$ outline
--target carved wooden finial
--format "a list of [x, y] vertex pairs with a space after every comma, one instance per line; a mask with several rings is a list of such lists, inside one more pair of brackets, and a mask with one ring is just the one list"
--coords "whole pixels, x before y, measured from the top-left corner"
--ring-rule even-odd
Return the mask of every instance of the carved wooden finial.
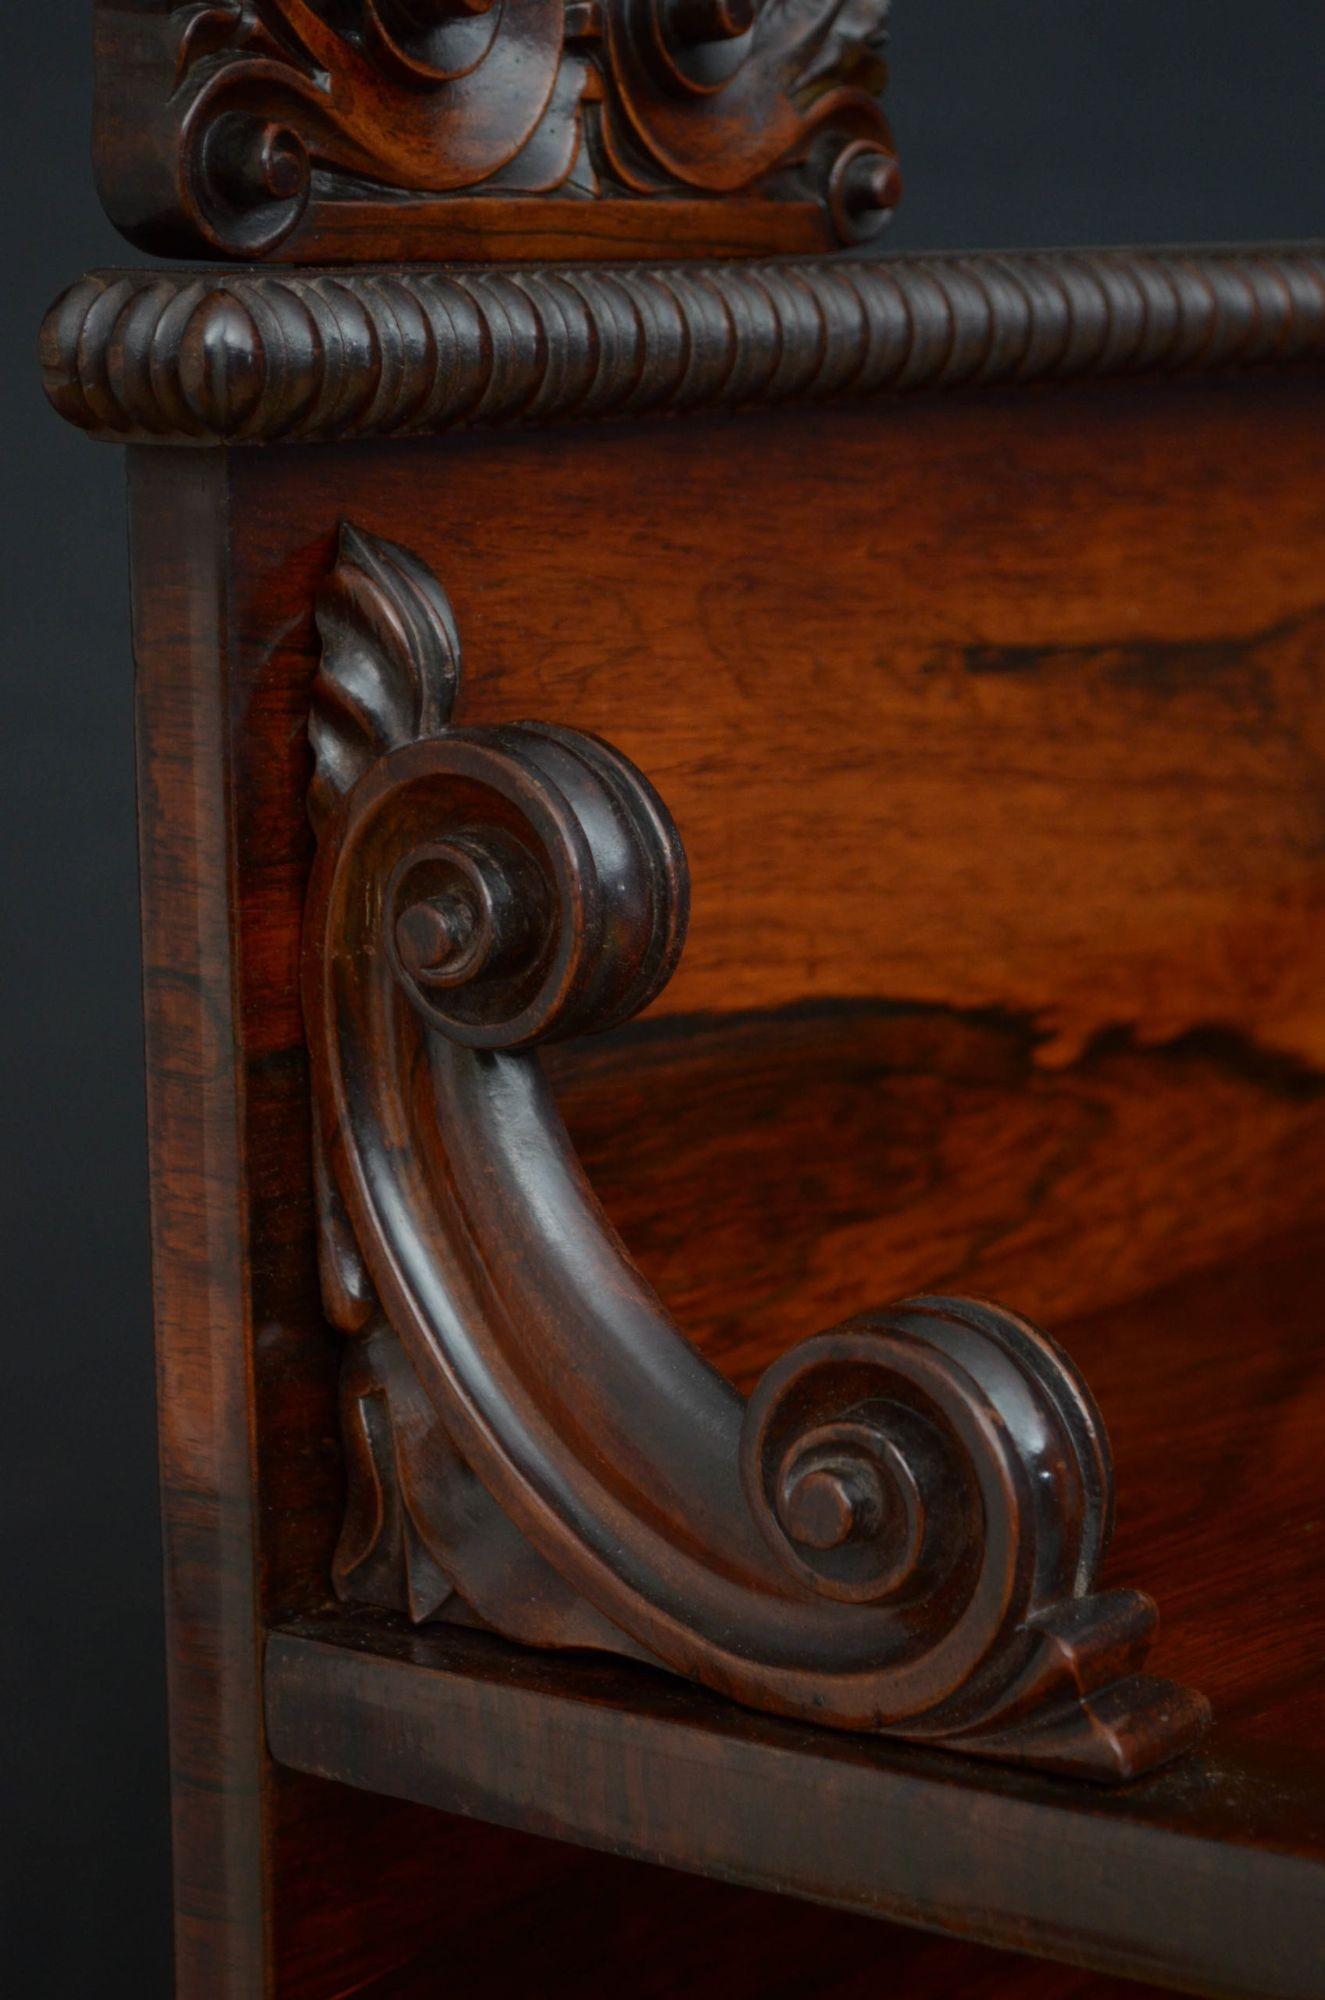
[[[585, 1183], [532, 1049], [537, 1041], [612, 1026], [647, 1004], [668, 978], [684, 939], [687, 873], [675, 828], [644, 777], [597, 739], [540, 724], [464, 729], [449, 723], [458, 648], [444, 593], [416, 558], [347, 529], [320, 615], [325, 650], [315, 698], [320, 844], [306, 916], [305, 1002], [324, 1164], [329, 1308], [351, 1334], [344, 1393], [352, 1502], [335, 1574], [344, 1594], [426, 1617], [458, 1600], [508, 1635], [543, 1645], [594, 1645], [650, 1659], [766, 1710], [1112, 1781], [1134, 1775], [1194, 1742], [1209, 1714], [1201, 1697], [1142, 1674], [1156, 1612], [1142, 1593], [1094, 1588], [1112, 1517], [1110, 1460], [1101, 1417], [1069, 1356], [1006, 1310], [959, 1299], [915, 1298], [805, 1342], [771, 1367], [747, 1405], [682, 1336], [619, 1244]], [[346, 1283], [348, 1228], [365, 1270]]]
[[566, 7], [565, 0], [337, 0], [98, 0], [98, 177], [110, 216], [140, 246], [158, 253], [351, 262], [589, 254], [600, 258], [814, 250], [857, 239], [888, 213], [898, 184], [853, 168], [848, 199], [835, 164], [863, 144], [890, 160], [892, 143], [878, 102], [887, 76], [881, 53], [890, 0], [608, 0]]

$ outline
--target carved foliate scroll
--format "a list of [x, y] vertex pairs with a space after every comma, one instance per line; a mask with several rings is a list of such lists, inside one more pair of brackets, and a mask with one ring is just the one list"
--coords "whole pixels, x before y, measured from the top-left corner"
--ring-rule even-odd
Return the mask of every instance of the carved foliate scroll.
[[114, 221], [137, 242], [158, 253], [371, 260], [520, 254], [526, 244], [552, 255], [819, 249], [873, 234], [896, 202], [900, 182], [878, 99], [886, 79], [881, 47], [890, 0], [185, 0], [99, 0], [97, 157], [103, 197]]
[[679, 1333], [611, 1230], [581, 1172], [541, 1071], [537, 1044], [622, 1022], [660, 992], [682, 949], [687, 905], [685, 855], [665, 809], [641, 773], [599, 740], [541, 723], [462, 729], [449, 721], [459, 668], [455, 626], [438, 582], [408, 553], [347, 528], [318, 612], [324, 652], [313, 704], [315, 865], [307, 916], [305, 1001], [317, 1107], [327, 1306], [347, 1336], [344, 1414], [351, 1499], [335, 1572], [342, 1594], [410, 1614], [477, 1620], [534, 1645], [591, 1645], [651, 1660], [755, 1707], [843, 1728], [873, 1731], [1106, 1780], [1127, 1777], [1183, 1750], [1206, 1724], [1202, 1698], [1142, 1673], [1156, 1612], [1141, 1592], [1094, 1590], [1112, 1514], [1110, 1461], [1101, 1417], [1067, 1354], [1011, 1313], [964, 1299], [928, 1297], [868, 1313], [789, 1352], [768, 1371], [747, 1404]]

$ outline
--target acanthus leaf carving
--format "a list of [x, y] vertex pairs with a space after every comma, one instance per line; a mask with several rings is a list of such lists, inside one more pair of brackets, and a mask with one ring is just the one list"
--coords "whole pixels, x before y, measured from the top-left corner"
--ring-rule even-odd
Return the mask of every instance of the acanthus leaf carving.
[[347, 1344], [341, 1379], [341, 1419], [347, 1476], [346, 1511], [333, 1565], [333, 1582], [341, 1598], [401, 1613], [417, 1624], [441, 1615], [494, 1629], [526, 1643], [637, 1654], [628, 1636], [602, 1619], [545, 1561], [499, 1509], [462, 1460], [387, 1322], [379, 1313], [359, 1338]]
[[682, 948], [688, 899], [684, 852], [666, 810], [639, 771], [599, 740], [540, 723], [463, 729], [449, 723], [459, 655], [441, 587], [405, 552], [349, 530], [321, 609], [325, 652], [315, 694], [317, 856], [306, 915], [305, 1004], [331, 1231], [349, 1223], [377, 1306], [346, 1360], [353, 1504], [336, 1574], [341, 1590], [420, 1615], [469, 1616], [535, 1645], [595, 1645], [660, 1664], [757, 1708], [1111, 1781], [1133, 1776], [1191, 1745], [1209, 1718], [1202, 1697], [1144, 1674], [1156, 1609], [1141, 1591], [1095, 1589], [1112, 1519], [1112, 1475], [1103, 1421], [1076, 1367], [1045, 1335], [1004, 1309], [954, 1297], [911, 1298], [808, 1340], [772, 1365], [747, 1403], [681, 1335], [613, 1233], [582, 1174], [544, 1078], [536, 1044], [625, 1020], [661, 991]]
[[818, 131], [833, 129], [852, 138], [887, 139], [877, 106], [887, 76], [882, 51], [890, 0], [766, 0], [750, 9], [746, 32], [726, 39], [692, 42], [668, 26], [679, 10], [662, 0], [622, 0], [604, 11], [611, 83], [607, 95], [609, 139], [628, 130], [640, 157], [652, 164], [655, 176], [725, 194], [740, 189], [808, 147]]
[[[591, 204], [648, 198], [627, 227], [633, 255], [651, 238], [690, 251], [729, 249], [742, 230], [723, 209], [727, 197], [755, 200], [765, 213], [752, 227], [751, 248], [777, 246], [779, 205], [787, 216], [786, 249], [829, 247], [834, 231], [850, 240], [880, 225], [896, 197], [896, 183], [878, 182], [879, 199], [848, 212], [829, 198], [833, 160], [850, 144], [891, 160], [891, 141], [878, 104], [886, 74], [881, 52], [890, 0], [280, 0], [99, 0], [98, 158], [103, 194], [114, 220], [147, 249], [264, 258], [305, 237], [337, 255], [381, 257], [382, 231], [422, 229], [434, 255], [464, 254], [475, 222], [447, 231], [446, 200], [463, 195], [494, 206], [487, 225], [608, 247], [620, 225], [596, 239]], [[712, 215], [679, 211], [701, 199]]]
[[316, 616], [323, 652], [310, 712], [310, 737], [314, 758], [314, 778], [310, 793], [310, 813], [316, 826], [383, 752], [436, 734], [449, 722], [458, 686], [459, 642], [449, 603], [430, 571], [407, 551], [380, 539], [365, 537], [347, 523], [342, 527], [335, 570], [319, 597]]
[[433, 1549], [430, 1528], [432, 1493], [418, 1479], [417, 1425], [409, 1422], [416, 1397], [400, 1375], [407, 1366], [379, 1315], [347, 1347], [341, 1371], [341, 1430], [347, 1481], [346, 1509], [333, 1565], [333, 1580], [340, 1595], [400, 1612], [419, 1624], [435, 1616], [453, 1595], [452, 1583]]

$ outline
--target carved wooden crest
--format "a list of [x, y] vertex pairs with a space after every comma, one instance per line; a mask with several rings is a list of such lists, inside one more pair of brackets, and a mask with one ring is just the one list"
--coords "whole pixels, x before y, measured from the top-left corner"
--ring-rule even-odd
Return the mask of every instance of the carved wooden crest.
[[103, 198], [115, 222], [142, 247], [165, 254], [358, 259], [516, 255], [527, 242], [547, 255], [807, 249], [860, 239], [880, 226], [898, 195], [896, 165], [878, 101], [886, 76], [881, 50], [890, 0], [185, 0], [98, 0], [98, 166]]
[[957, 1298], [913, 1298], [807, 1341], [772, 1366], [748, 1403], [683, 1339], [611, 1230], [581, 1172], [541, 1071], [537, 1043], [621, 1022], [657, 995], [680, 954], [688, 905], [685, 857], [667, 812], [640, 772], [598, 739], [542, 724], [457, 729], [449, 722], [459, 669], [455, 624], [436, 578], [407, 552], [347, 528], [318, 612], [324, 652], [313, 704], [313, 819], [320, 840], [307, 913], [305, 1002], [319, 1124], [324, 1294], [347, 1340], [343, 1405], [351, 1496], [335, 1574], [342, 1595], [423, 1617], [462, 1617], [538, 1645], [599, 1647], [652, 1660], [750, 1705], [843, 1728], [872, 1730], [1108, 1780], [1132, 1775], [1189, 1745], [1208, 1716], [1200, 1696], [1142, 1675], [1156, 1610], [1139, 1591], [1094, 1591], [1112, 1515], [1110, 1460], [1100, 1415], [1069, 1357], [1007, 1311]]

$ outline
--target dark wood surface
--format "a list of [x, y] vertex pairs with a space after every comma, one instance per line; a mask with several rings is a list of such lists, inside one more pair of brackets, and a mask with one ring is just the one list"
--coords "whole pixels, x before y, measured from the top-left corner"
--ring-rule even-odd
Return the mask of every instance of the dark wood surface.
[[[1317, 2000], [1325, 1985], [1325, 1748], [1317, 1686], [1322, 1622], [1321, 1159], [1325, 499], [1318, 466], [1325, 275], [1319, 249], [808, 266], [755, 261], [878, 237], [901, 191], [881, 98], [887, 0], [244, 0], [97, 0], [96, 171], [115, 221], [153, 251], [305, 264], [304, 274], [97, 274], [57, 302], [43, 337], [52, 400], [94, 435], [186, 446], [137, 452], [132, 477], [152, 1185], [170, 1666], [178, 1990], [187, 2000], [457, 1989], [853, 1993], [885, 1976], [916, 1991], [1064, 1992], [1063, 1981], [955, 1943], [907, 1947], [863, 1912], [1101, 1968], [1198, 1990]], [[1091, 1584], [1110, 1504], [1102, 1432], [1076, 1370], [1094, 1380], [1117, 1450], [1122, 1519], [1109, 1570], [1166, 1601], [1165, 1657], [1217, 1700], [1210, 1747], [1112, 1794], [757, 1715], [630, 1660], [517, 1652], [493, 1635], [329, 1610], [330, 1586], [367, 1571], [420, 1620], [447, 1599], [452, 1550], [410, 1552], [409, 1453], [373, 1425], [399, 1384], [410, 1256], [444, 1308], [464, 1272], [515, 1330], [486, 1347], [580, 1447], [539, 1461], [562, 1491], [595, 1470], [614, 1505], [627, 1461], [661, 1523], [746, 1520], [679, 1418], [707, 1437], [757, 1375], [745, 1491], [841, 1596], [881, 1460], [805, 1461], [785, 1406], [840, 1417], [796, 1337], [887, 1295], [973, 1280], [1055, 1320], [1070, 1362], [995, 1308], [924, 1308], [904, 1328], [911, 1345], [1014, 1350], [1043, 1401], [1015, 1426], [1024, 1506], [943, 1475], [914, 1487], [960, 1551], [1031, 1519], [1045, 1530], [1019, 1636]], [[360, 1079], [418, 1098], [422, 1067], [390, 1026], [331, 1057], [375, 958], [376, 877], [332, 870], [376, 779], [320, 715], [308, 1049], [298, 1001], [316, 601], [349, 515], [362, 551], [406, 544], [456, 606], [471, 679], [445, 750], [367, 709], [372, 751], [510, 775], [490, 854], [459, 871], [495, 907], [491, 963], [526, 972], [520, 1019], [625, 1020], [657, 987], [683, 931], [680, 852], [631, 768], [646, 769], [674, 809], [697, 881], [690, 955], [648, 1019], [553, 1071], [613, 1219], [662, 1291], [689, 1302], [700, 1351], [645, 1326], [632, 1351], [711, 1395], [603, 1393], [622, 1346], [588, 1337], [586, 1268], [620, 1313], [648, 1292], [524, 1170], [459, 1199], [502, 1150], [563, 1157], [550, 1099], [531, 1121], [473, 1114], [493, 1076], [527, 1090], [526, 1058], [475, 1054], [467, 985], [437, 1001], [432, 975], [458, 934], [432, 879], [391, 915], [404, 984], [430, 1027], [435, 1116], [354, 1120]], [[731, 1610], [742, 1562], [698, 1538], [714, 1617], [677, 1648], [621, 1608], [527, 1477], [507, 1491], [493, 1399], [433, 1396], [467, 1452], [530, 1544], [579, 1586], [557, 1638], [618, 1613], [634, 1644], [754, 1700], [802, 1670]], [[548, 756], [575, 764], [573, 819], [637, 837], [576, 848], [565, 914], [571, 977], [542, 989], [520, 954], [549, 892], [510, 851], [514, 797], [540, 795]], [[393, 628], [446, 663], [454, 633], [435, 595], [350, 600], [344, 540], [322, 691], [350, 709]], [[442, 448], [405, 440], [466, 424], [737, 409], [901, 390], [872, 408]], [[927, 389], [1132, 373], [1187, 381], [936, 401]], [[537, 1306], [558, 1291], [556, 1255], [520, 1262], [512, 1198], [578, 1261], [559, 1328]], [[1105, 1680], [1136, 1665], [1135, 1619], [1102, 1623]], [[456, 1227], [400, 1198], [424, 1153]], [[500, 1606], [546, 1605], [507, 1545]], [[606, 1571], [645, 1576], [650, 1537], [618, 1534]], [[530, 262], [520, 274], [407, 269], [496, 255]], [[403, 1234], [359, 1198], [365, 1160]], [[487, 1502], [444, 1481], [442, 1516]], [[247, 458], [188, 446], [280, 441]], [[876, 1392], [852, 1433], [883, 1438]], [[341, 1004], [322, 1015], [324, 956]]]
[[[224, 484], [217, 462], [184, 462], [133, 493], [145, 999], [170, 1727], [176, 1991], [182, 1996], [245, 2000], [268, 1991], [314, 2000], [355, 1989], [436, 1942], [440, 1924], [427, 1894], [438, 1868], [472, 1867], [471, 1904], [535, 1883], [527, 1858], [503, 1862], [501, 1837], [467, 1839], [462, 1857], [441, 1819], [275, 1771], [264, 1748], [260, 1686], [261, 1621], [272, 1602], [316, 1604], [341, 1489], [335, 1432], [332, 1348], [317, 1311], [314, 1228], [299, 1191], [308, 1174], [301, 1059], [265, 1062], [259, 1013], [248, 1007], [237, 958], [236, 903], [242, 887], [235, 854]], [[263, 1512], [270, 1490], [257, 1480], [257, 1435], [272, 1471], [288, 1473], [285, 1515]], [[370, 1880], [352, 1859], [366, 1849], [375, 1857]]]
[[[444, 1944], [427, 1946], [366, 1985], [358, 1985], [352, 1934], [333, 1924], [311, 1922], [302, 1932], [294, 1994], [354, 1991], [373, 2000], [432, 2000], [449, 1993], [534, 1993], [564, 2000], [628, 1990], [646, 2000], [674, 2000], [679, 1992], [714, 2000], [797, 2000], [810, 1993], [828, 2000], [873, 2000], [885, 1986], [913, 2000], [1151, 2000], [1161, 1989], [885, 1923], [877, 1919], [615, 1856], [388, 1799], [373, 1800], [334, 1784], [300, 1779], [311, 1817], [302, 1831], [311, 1865], [324, 1865], [323, 1827], [343, 1833], [346, 1801], [374, 1812], [354, 1829], [376, 1857], [385, 1831], [392, 1845], [373, 1875], [379, 1894], [388, 1884], [401, 1900], [397, 1907], [444, 1918]], [[412, 1862], [397, 1850], [401, 1833], [415, 1842]], [[365, 1907], [360, 1921], [372, 1922], [378, 1912]]]
[[[1314, 1449], [1309, 1258], [1284, 1266], [1280, 1346], [1229, 1277], [1211, 1282], [1182, 1362], [1155, 1317], [1128, 1343], [1121, 1318], [1077, 1321], [1321, 1223], [1321, 620], [1325, 527], [1316, 444], [1321, 392], [1303, 379], [1222, 382], [1100, 385], [660, 426], [311, 450], [135, 452], [132, 476], [145, 813], [144, 874], [172, 1667], [182, 1992], [353, 1991], [444, 1948], [453, 1916], [423, 1896], [450, 1864], [445, 1818], [278, 1772], [265, 1762], [254, 1709], [259, 1631], [324, 1607], [342, 1504], [334, 1339], [321, 1308], [297, 951], [309, 867], [307, 709], [318, 654], [311, 605], [332, 564], [340, 514], [417, 548], [447, 586], [467, 641], [466, 725], [549, 715], [606, 735], [648, 770], [675, 809], [696, 882], [687, 958], [655, 1012], [612, 1044], [559, 1055], [555, 1082], [609, 1212], [686, 1327], [743, 1383], [810, 1327], [923, 1284], [1001, 1292], [1069, 1338], [1099, 1396], [1119, 1460], [1118, 1572], [1162, 1597], [1159, 1669], [1191, 1679], [1268, 1762], [1216, 1776], [1211, 1792], [1286, 1858], [1317, 1838], [1302, 1789], [1312, 1732]], [[1094, 1846], [1062, 1838], [1073, 1887], [1035, 1918], [1044, 1948], [1080, 1952], [1079, 1887], [1095, 1880]], [[1205, 1570], [1206, 1517], [1232, 1496], [1240, 1540]]]
[[348, 1601], [487, 1624], [511, 1639], [640, 1655], [770, 1712], [844, 1728], [873, 1729], [1106, 1782], [1130, 1778], [1191, 1748], [1209, 1721], [1202, 1697], [1142, 1673], [1156, 1615], [1137, 1591], [1096, 1589], [1115, 1507], [1107, 1435], [1087, 1383], [1061, 1349], [1016, 1314], [960, 1297], [928, 1295], [874, 1308], [787, 1350], [743, 1400], [686, 1338], [623, 1249], [585, 1181], [548, 1088], [538, 1049], [621, 1024], [658, 997], [683, 952], [689, 875], [676, 827], [644, 776], [601, 739], [542, 722], [465, 729], [454, 722], [463, 644], [441, 584], [409, 550], [344, 525], [316, 614], [322, 656], [312, 698], [310, 815], [319, 839], [305, 917], [304, 1006], [315, 1101], [324, 1303], [346, 1340], [341, 1406], [350, 1488], [334, 1578]]
[[[1318, 1682], [1325, 1623], [1325, 1488], [1319, 1468], [1325, 1396], [1317, 1233], [1062, 1330], [1069, 1347], [1103, 1378], [1127, 1507], [1115, 1561], [1172, 1608], [1161, 1644], [1166, 1665], [1215, 1689], [1217, 1725], [1209, 1745], [1163, 1772], [1109, 1793], [757, 1719], [637, 1667], [538, 1659], [485, 1637], [336, 1614], [268, 1642], [268, 1723], [274, 1754], [312, 1772], [530, 1829], [1044, 1953], [1197, 1992], [1316, 1998], [1325, 1987], [1325, 1723]], [[1211, 1324], [1223, 1320], [1239, 1337], [1212, 1341]]]
[[[1322, 393], [1312, 381], [1083, 388], [597, 432], [249, 455], [230, 460], [237, 628], [264, 655], [263, 702], [283, 702], [290, 747], [263, 767], [253, 807], [288, 808], [308, 755], [296, 732], [317, 652], [310, 605], [331, 566], [339, 516], [413, 547], [445, 585], [466, 641], [465, 724], [557, 713], [619, 745], [667, 797], [689, 853], [694, 888], [686, 956], [650, 1019], [872, 1003], [1004, 1019], [1027, 1038], [1030, 1073], [1051, 1088], [1085, 1053], [1130, 1046], [1161, 1064], [1203, 1036], [1241, 1039], [1248, 1066], [1305, 1082], [1320, 1051], [1319, 806], [1313, 758], [1324, 541], [1314, 433]], [[282, 995], [293, 1010], [288, 910], [269, 902], [284, 954]], [[285, 876], [293, 897], [309, 849], [292, 831]]]
[[224, 649], [224, 505], [220, 485], [208, 472], [181, 467], [167, 503], [153, 510], [150, 551], [141, 547], [135, 598], [143, 952], [160, 1454], [164, 1524], [176, 1973], [182, 1992], [252, 1993], [261, 1987], [264, 1892], [261, 1863], [260, 1611], [252, 1581], [259, 1528], [250, 1447], [252, 1335], [245, 1125], [241, 1079], [230, 1057], [243, 1032], [231, 972], [228, 723], [217, 685]]
[[1074, 1363], [1028, 1321], [965, 1297], [923, 1296], [868, 1311], [782, 1354], [745, 1402], [671, 1320], [597, 1208], [547, 1088], [537, 1048], [617, 1026], [653, 1002], [682, 957], [690, 879], [677, 828], [641, 773], [600, 739], [542, 722], [464, 729], [451, 719], [460, 686], [460, 635], [437, 577], [408, 550], [344, 524], [316, 617], [323, 653], [312, 693], [310, 815], [319, 840], [304, 921], [304, 1011], [316, 1111], [322, 1295], [346, 1343], [341, 1415], [350, 1485], [335, 1585], [352, 1603], [484, 1622], [508, 1638], [644, 1656], [777, 1715], [893, 1734], [1114, 1783], [1186, 1752], [1210, 1719], [1202, 1696], [1143, 1674], [1156, 1607], [1136, 1590], [1096, 1590], [1114, 1510], [1104, 1421]]
[[52, 306], [41, 336], [46, 391], [61, 414], [99, 438], [200, 442], [416, 436], [457, 427], [729, 408], [997, 382], [1319, 364], [1325, 349], [1325, 260], [1317, 243], [1271, 249], [1120, 250], [743, 264], [507, 267], [471, 275], [455, 269], [91, 273]]
[[597, 0], [592, 6], [533, 0], [506, 7], [478, 0], [265, 0], [241, 8], [181, 8], [172, 0], [98, 0], [95, 153], [101, 197], [114, 222], [140, 246], [157, 253], [397, 263], [419, 258], [728, 253], [828, 248], [875, 234], [898, 199], [901, 183], [878, 99], [887, 76], [881, 49], [890, 0], [844, 8], [835, 0], [792, 8], [747, 0]]

